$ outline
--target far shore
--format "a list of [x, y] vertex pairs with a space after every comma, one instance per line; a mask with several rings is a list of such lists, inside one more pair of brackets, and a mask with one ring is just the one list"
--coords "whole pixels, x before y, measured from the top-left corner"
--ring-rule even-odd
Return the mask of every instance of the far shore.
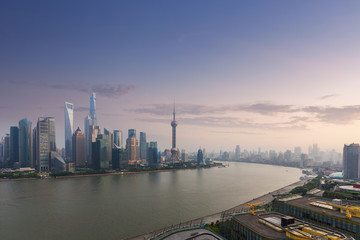
[[[168, 172], [182, 170], [191, 170], [204, 169], [208, 169], [206, 168], [186, 168], [182, 169], [162, 169], [154, 170], [134, 171], [130, 171], [114, 172], [94, 174], [74, 175], [48, 177], [44, 179], [57, 179], [72, 178], [87, 177], [104, 176], [121, 175], [136, 174], [147, 173], [164, 172]], [[279, 166], [293, 168], [299, 168], [300, 167], [288, 166], [279, 165], [268, 163], [250, 162], [240, 161], [231, 161], [229, 162], [243, 163], [272, 165], [273, 166]], [[5, 181], [12, 181], [31, 180], [37, 180], [42, 178], [3, 178], [5, 179], [0, 179], [0, 182]], [[222, 163], [224, 162], [222, 161], [216, 161]], [[213, 166], [209, 168], [216, 167], [218, 166]]]

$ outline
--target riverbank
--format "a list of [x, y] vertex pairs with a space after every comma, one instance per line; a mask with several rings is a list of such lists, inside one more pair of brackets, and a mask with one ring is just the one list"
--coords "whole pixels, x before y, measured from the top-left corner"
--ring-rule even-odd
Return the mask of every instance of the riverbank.
[[88, 177], [103, 176], [122, 175], [137, 174], [146, 173], [167, 172], [183, 170], [190, 170], [205, 169], [209, 169], [214, 167], [218, 167], [218, 165], [212, 165], [208, 167], [183, 168], [170, 168], [164, 169], [150, 170], [130, 171], [112, 172], [104, 173], [84, 174], [65, 175], [63, 176], [50, 176], [43, 178], [32, 178], [28, 177], [14, 178], [4, 178], [0, 179], [0, 182], [5, 181], [14, 181], [29, 180], [44, 179], [57, 178], [55, 179], [73, 178]]
[[[211, 222], [215, 222], [221, 219], [222, 215], [228, 213], [239, 212], [243, 209], [250, 208], [245, 204], [250, 203], [254, 203], [265, 202], [265, 204], [270, 202], [274, 199], [273, 195], [285, 194], [288, 193], [294, 188], [298, 186], [303, 186], [307, 180], [302, 180], [286, 186], [277, 190], [273, 191], [258, 197], [246, 202], [240, 204], [234, 207], [221, 212], [216, 213], [200, 218], [195, 219], [185, 222], [179, 224], [179, 226], [182, 225], [194, 225], [200, 225], [204, 223], [210, 224]], [[126, 239], [129, 240], [139, 240], [150, 239], [150, 237], [156, 235], [157, 233], [164, 232], [164, 229], [160, 229], [148, 233], [142, 234], [138, 236]], [[172, 227], [166, 227], [170, 230]]]

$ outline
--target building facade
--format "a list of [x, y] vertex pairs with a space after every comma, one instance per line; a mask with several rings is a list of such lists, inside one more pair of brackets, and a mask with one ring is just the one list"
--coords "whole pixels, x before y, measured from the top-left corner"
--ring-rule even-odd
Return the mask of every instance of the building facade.
[[344, 177], [346, 179], [359, 179], [360, 175], [360, 171], [359, 173], [360, 168], [360, 164], [359, 152], [360, 148], [359, 144], [352, 144], [348, 145], [344, 145], [343, 156]]
[[28, 119], [25, 118], [19, 121], [19, 156], [20, 166], [23, 167], [34, 167], [33, 164], [33, 147], [32, 124]]
[[137, 140], [134, 136], [127, 139], [126, 148], [128, 152], [128, 159], [131, 164], [135, 161], [136, 161], [140, 160], [139, 155], [139, 143], [138, 138]]
[[145, 160], [147, 157], [147, 150], [146, 133], [144, 132], [140, 132], [140, 158], [141, 160]]
[[72, 138], [74, 130], [73, 127], [73, 115], [74, 107], [72, 103], [66, 102], [64, 103], [65, 117], [65, 158], [67, 159], [71, 159], [72, 155]]
[[72, 162], [76, 163], [75, 164], [75, 166], [84, 166], [86, 165], [85, 158], [85, 136], [80, 129], [79, 127], [75, 132], [72, 137]]
[[13, 126], [11, 127], [10, 128], [10, 165], [12, 168], [15, 162], [19, 162], [19, 129], [17, 126]]
[[113, 142], [115, 146], [122, 148], [123, 146], [123, 136], [122, 131], [118, 130], [114, 130], [113, 133]]
[[49, 159], [50, 153], [51, 151], [56, 152], [55, 131], [55, 118], [51, 117], [42, 117], [38, 119], [36, 131], [37, 131], [36, 136], [36, 157], [37, 167], [38, 171], [43, 172], [49, 172], [50, 168], [49, 167]]
[[94, 169], [98, 170], [102, 170], [109, 169], [109, 156], [110, 142], [109, 135], [101, 134], [97, 136], [96, 142], [92, 142], [92, 156]]

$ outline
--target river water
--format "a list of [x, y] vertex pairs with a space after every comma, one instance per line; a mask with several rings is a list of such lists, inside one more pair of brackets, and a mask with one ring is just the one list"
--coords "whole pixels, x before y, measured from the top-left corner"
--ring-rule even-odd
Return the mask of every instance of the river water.
[[163, 172], [108, 176], [104, 176], [58, 179], [11, 181], [0, 182], [0, 239], [55, 239], [124, 239], [157, 229], [225, 210], [264, 194], [298, 181], [301, 174], [301, 169], [267, 165], [244, 163], [230, 163], [230, 167]]

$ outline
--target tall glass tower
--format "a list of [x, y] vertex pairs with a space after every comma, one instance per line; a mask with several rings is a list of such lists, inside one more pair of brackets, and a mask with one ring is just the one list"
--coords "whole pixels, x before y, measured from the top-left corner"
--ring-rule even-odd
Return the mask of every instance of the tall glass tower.
[[65, 115], [65, 157], [66, 159], [70, 159], [72, 156], [72, 144], [73, 126], [73, 104], [71, 103], [66, 102], [64, 103]]
[[19, 121], [19, 159], [21, 167], [32, 167], [33, 158], [32, 145], [32, 123], [26, 118], [25, 118]]
[[140, 159], [142, 160], [146, 159], [147, 154], [146, 137], [146, 133], [144, 132], [140, 132]]
[[91, 120], [91, 125], [92, 125], [96, 126], [97, 124], [96, 113], [96, 94], [93, 92], [90, 97], [90, 104], [89, 113]]

